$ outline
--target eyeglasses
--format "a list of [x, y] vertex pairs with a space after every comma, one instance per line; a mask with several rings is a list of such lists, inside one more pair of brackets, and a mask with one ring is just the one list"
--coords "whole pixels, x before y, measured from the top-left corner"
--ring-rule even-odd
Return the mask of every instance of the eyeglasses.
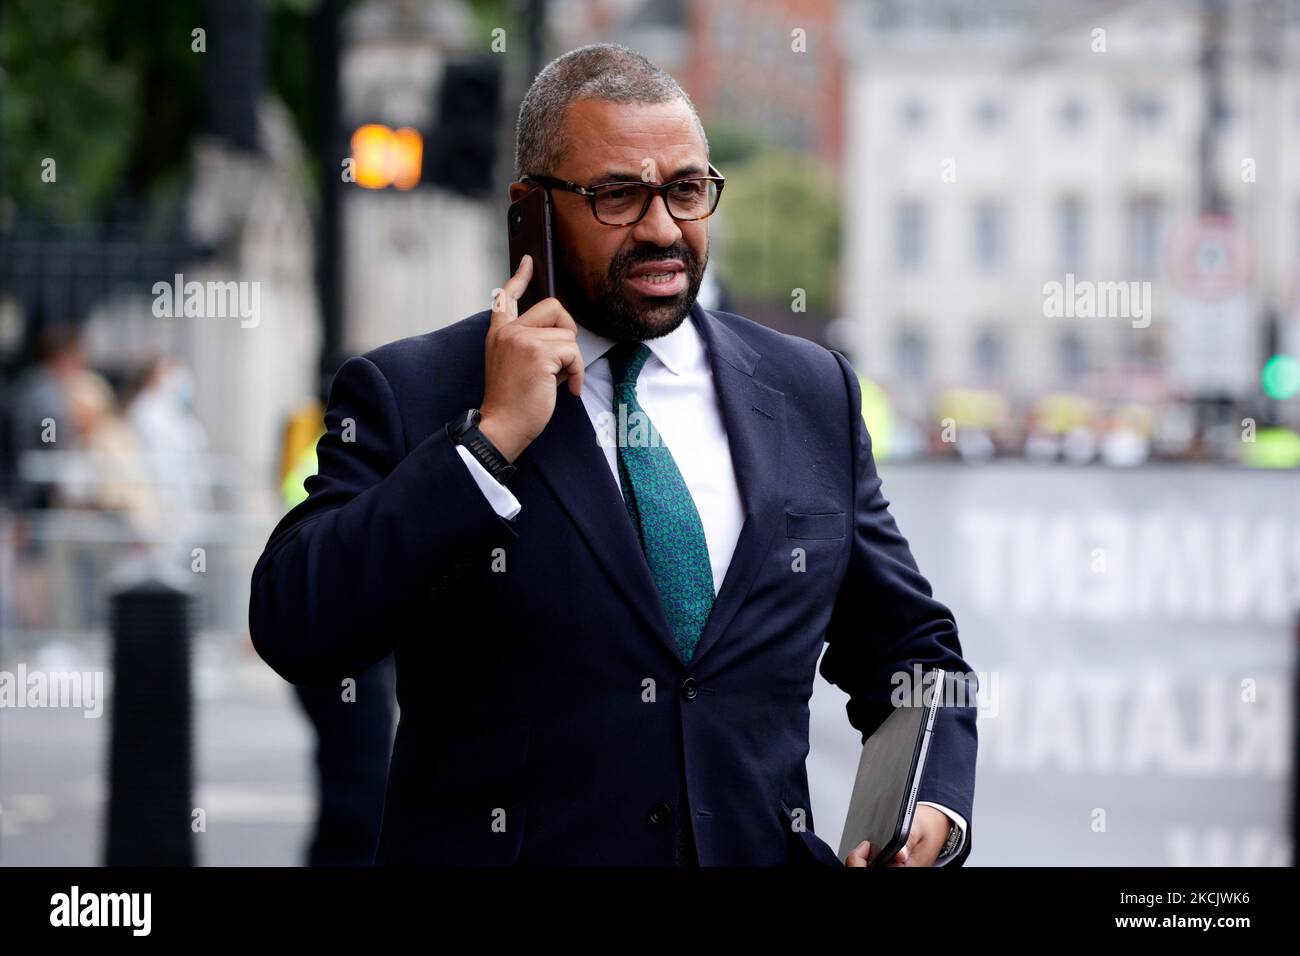
[[524, 175], [520, 180], [575, 193], [588, 198], [595, 218], [604, 225], [629, 226], [641, 221], [656, 194], [662, 196], [671, 217], [679, 221], [696, 221], [708, 218], [715, 210], [726, 180], [710, 162], [708, 168], [710, 175], [687, 177], [657, 185], [638, 181], [624, 181], [604, 183], [589, 187], [547, 176]]

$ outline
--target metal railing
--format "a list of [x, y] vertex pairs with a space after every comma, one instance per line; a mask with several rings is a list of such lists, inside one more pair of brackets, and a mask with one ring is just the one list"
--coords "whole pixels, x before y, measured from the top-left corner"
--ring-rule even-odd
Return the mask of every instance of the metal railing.
[[[147, 482], [155, 492], [184, 491], [204, 506], [169, 507], [167, 494], [160, 494], [158, 511], [146, 522], [129, 511], [89, 506], [18, 510], [0, 507], [0, 650], [6, 653], [38, 647], [55, 640], [79, 643], [103, 637], [109, 624], [109, 597], [121, 581], [148, 570], [194, 594], [198, 629], [237, 638], [247, 632], [248, 578], [279, 514], [248, 511], [248, 502], [260, 496], [248, 493], [259, 487], [241, 462], [217, 455], [187, 455], [187, 472]], [[113, 460], [85, 452], [43, 450], [24, 454], [17, 465], [20, 481], [63, 488], [81, 483], [81, 490], [116, 480]], [[168, 473], [147, 455], [133, 456], [132, 471], [155, 475]]]

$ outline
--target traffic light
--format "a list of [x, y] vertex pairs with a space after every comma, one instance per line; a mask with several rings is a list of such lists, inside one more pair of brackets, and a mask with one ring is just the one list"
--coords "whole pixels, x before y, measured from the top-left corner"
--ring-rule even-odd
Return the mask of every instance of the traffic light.
[[1286, 400], [1300, 393], [1300, 362], [1294, 356], [1283, 354], [1275, 354], [1268, 359], [1261, 374], [1261, 385], [1267, 397], [1274, 400]]
[[423, 163], [423, 138], [417, 130], [407, 127], [394, 130], [379, 124], [367, 124], [358, 128], [351, 138], [351, 149], [356, 183], [365, 188], [380, 189], [392, 186], [400, 190], [410, 190], [420, 183]]
[[492, 57], [447, 64], [441, 87], [437, 125], [426, 149], [425, 180], [467, 196], [481, 197], [490, 193], [493, 182], [493, 169], [497, 156], [497, 136], [500, 125], [502, 80], [500, 58]]

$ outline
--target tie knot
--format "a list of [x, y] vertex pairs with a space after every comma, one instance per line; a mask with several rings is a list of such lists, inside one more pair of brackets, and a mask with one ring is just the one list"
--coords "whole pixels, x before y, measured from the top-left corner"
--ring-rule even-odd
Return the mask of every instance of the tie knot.
[[624, 341], [615, 345], [607, 353], [611, 369], [614, 387], [630, 385], [634, 386], [641, 370], [651, 354], [650, 349], [643, 343], [632, 341]]

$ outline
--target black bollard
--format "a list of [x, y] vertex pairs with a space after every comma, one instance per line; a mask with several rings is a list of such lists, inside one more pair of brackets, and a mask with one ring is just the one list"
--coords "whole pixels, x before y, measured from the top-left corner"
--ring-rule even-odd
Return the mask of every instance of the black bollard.
[[119, 590], [112, 598], [113, 665], [106, 862], [107, 866], [194, 866], [195, 859], [191, 825], [193, 783], [191, 669], [192, 597], [186, 592], [154, 579]]
[[1292, 754], [1290, 800], [1290, 818], [1292, 866], [1300, 866], [1300, 609], [1294, 615], [1293, 677], [1292, 700]]

